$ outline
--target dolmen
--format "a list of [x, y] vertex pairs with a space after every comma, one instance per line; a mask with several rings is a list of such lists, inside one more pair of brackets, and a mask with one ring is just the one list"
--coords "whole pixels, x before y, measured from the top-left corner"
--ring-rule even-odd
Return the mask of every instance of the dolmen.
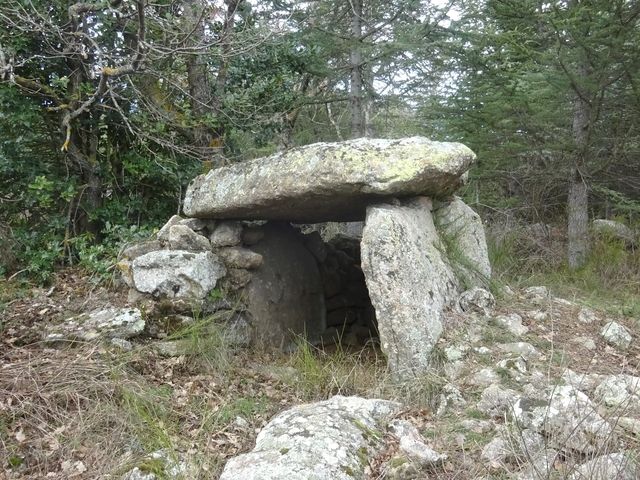
[[236, 338], [249, 345], [289, 349], [301, 338], [319, 342], [339, 338], [347, 342], [378, 337], [392, 374], [402, 380], [424, 374], [430, 367], [434, 348], [446, 325], [444, 313], [454, 305], [463, 290], [485, 285], [491, 273], [481, 218], [455, 194], [475, 160], [475, 153], [460, 143], [436, 142], [420, 137], [397, 139], [359, 139], [336, 143], [317, 143], [254, 160], [216, 168], [192, 180], [183, 203], [184, 216], [173, 216], [152, 240], [128, 247], [121, 253], [119, 265], [133, 301], [154, 304], [145, 311], [211, 314], [224, 311]]

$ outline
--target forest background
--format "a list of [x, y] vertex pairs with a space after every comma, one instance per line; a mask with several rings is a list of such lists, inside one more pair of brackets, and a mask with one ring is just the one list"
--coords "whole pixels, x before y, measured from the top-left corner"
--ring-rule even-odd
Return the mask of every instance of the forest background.
[[220, 165], [244, 161], [298, 145], [366, 136], [388, 138], [421, 135], [435, 140], [464, 142], [478, 154], [478, 162], [462, 195], [481, 214], [489, 227], [494, 265], [500, 275], [521, 278], [562, 273], [562, 281], [594, 290], [623, 288], [628, 294], [637, 294], [640, 260], [634, 245], [594, 241], [588, 230], [592, 218], [612, 218], [637, 228], [640, 216], [640, 2], [628, 0], [472, 0], [468, 1], [378, 0], [253, 1], [237, 0], [107, 0], [75, 3], [61, 0], [7, 0], [0, 5], [0, 249], [0, 274], [7, 278], [45, 283], [58, 266], [81, 265], [103, 280], [113, 275], [113, 257], [124, 243], [149, 236], [173, 213], [178, 213], [186, 185], [196, 175]]

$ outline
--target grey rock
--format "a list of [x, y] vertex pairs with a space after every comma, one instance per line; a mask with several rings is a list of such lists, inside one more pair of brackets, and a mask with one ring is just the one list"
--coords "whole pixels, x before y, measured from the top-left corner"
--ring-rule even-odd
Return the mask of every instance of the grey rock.
[[156, 296], [170, 298], [184, 298], [203, 299], [216, 285], [217, 281], [226, 274], [225, 267], [216, 255], [211, 252], [191, 252], [175, 250], [176, 251], [162, 251], [152, 252], [137, 258], [133, 261], [132, 268], [133, 280], [136, 290]]
[[451, 408], [460, 409], [466, 405], [467, 403], [463, 396], [461, 391], [453, 384], [449, 383], [442, 388], [442, 392], [439, 397], [438, 407], [436, 411], [436, 416], [441, 416], [448, 412]]
[[307, 335], [310, 339], [318, 336], [326, 327], [326, 311], [323, 287], [316, 260], [303, 245], [299, 235], [290, 225], [277, 223], [268, 223], [263, 228], [265, 235], [262, 241], [251, 248], [263, 257], [263, 265], [253, 272], [252, 280], [244, 289], [248, 310], [253, 320], [253, 334], [255, 343], [275, 347], [282, 347], [295, 340], [296, 336]]
[[283, 220], [299, 223], [317, 223], [325, 221], [356, 221], [364, 219], [366, 206], [383, 197], [425, 195], [440, 197], [450, 194], [460, 186], [462, 175], [474, 161], [475, 155], [462, 144], [433, 142], [421, 137], [413, 137], [399, 140], [361, 139], [338, 143], [318, 143], [275, 154], [269, 157], [222, 167], [196, 178], [189, 186], [184, 203], [184, 211], [190, 216], [202, 217]]
[[144, 330], [145, 322], [139, 309], [135, 308], [107, 308], [67, 319], [64, 323], [50, 328], [45, 335], [45, 341], [73, 340], [90, 341], [98, 339], [127, 339], [137, 336]]
[[596, 407], [586, 395], [570, 385], [549, 387], [544, 398], [536, 398], [522, 397], [513, 407], [514, 417], [523, 428], [530, 428], [537, 432], [542, 433], [548, 437], [552, 445], [567, 452], [574, 451], [586, 454], [590, 454], [600, 451], [604, 448], [609, 448], [616, 443], [612, 425], [598, 414]]
[[606, 324], [601, 331], [601, 335], [605, 340], [605, 341], [611, 345], [624, 350], [628, 348], [632, 341], [632, 337], [628, 329], [622, 325], [614, 321], [611, 321]]
[[487, 433], [493, 430], [494, 426], [491, 421], [474, 419], [467, 419], [460, 422], [461, 427], [469, 431], [480, 434]]
[[621, 374], [619, 375], [613, 375], [605, 376], [597, 387], [594, 392], [594, 400], [604, 403], [608, 407], [615, 407], [617, 411], [640, 410], [640, 377]]
[[640, 437], [640, 419], [624, 416], [626, 417], [619, 417], [616, 422], [618, 426], [625, 430], [627, 432], [637, 437]]
[[145, 254], [158, 250], [162, 250], [162, 244], [157, 240], [150, 240], [136, 243], [125, 246], [120, 252], [118, 256], [119, 259], [124, 259], [133, 260], [138, 257]]
[[574, 343], [580, 345], [586, 349], [591, 351], [595, 350], [597, 346], [595, 342], [592, 338], [583, 336], [579, 336], [572, 339], [570, 340]]
[[495, 323], [504, 328], [514, 335], [518, 337], [524, 335], [529, 331], [528, 327], [524, 326], [522, 323], [522, 317], [516, 313], [512, 313], [507, 315], [501, 315], [494, 318]]
[[221, 222], [214, 229], [209, 238], [212, 246], [217, 248], [222, 247], [234, 246], [239, 245], [242, 241], [242, 234], [243, 228], [240, 223], [232, 221], [227, 221]]
[[169, 240], [169, 236], [170, 228], [175, 225], [179, 224], [183, 219], [178, 215], [173, 215], [157, 233], [156, 236], [157, 240], [163, 243], [167, 243]]
[[156, 480], [157, 476], [153, 473], [144, 471], [138, 467], [134, 467], [134, 468], [125, 474], [122, 478], [122, 480]]
[[445, 355], [448, 362], [454, 362], [462, 359], [465, 355], [468, 347], [464, 345], [460, 346], [456, 345], [451, 345], [444, 348]]
[[434, 211], [434, 218], [438, 231], [456, 245], [456, 254], [465, 258], [454, 258], [450, 260], [458, 263], [459, 269], [463, 271], [467, 283], [478, 286], [485, 286], [492, 274], [484, 228], [479, 215], [458, 197], [454, 197], [451, 201], [444, 203]]
[[458, 283], [451, 269], [443, 258], [438, 238], [430, 211], [431, 203], [427, 197], [418, 197], [404, 202], [399, 205], [383, 204], [369, 207], [362, 238], [362, 267], [372, 304], [375, 308], [382, 349], [386, 356], [390, 370], [396, 378], [407, 379], [424, 374], [430, 367], [430, 355], [442, 332], [442, 320], [444, 308], [454, 303], [458, 296]]
[[620, 452], [601, 456], [579, 465], [569, 477], [569, 480], [637, 480], [640, 476], [640, 469], [632, 459], [624, 453]]
[[511, 353], [519, 355], [523, 358], [528, 361], [533, 360], [538, 360], [542, 358], [542, 355], [534, 346], [527, 342], [512, 342], [514, 343], [498, 344], [498, 348], [504, 352]]
[[593, 230], [596, 234], [615, 238], [631, 245], [635, 245], [636, 241], [636, 237], [633, 231], [628, 227], [625, 224], [615, 221], [603, 219], [595, 219], [592, 223]]
[[482, 448], [481, 457], [487, 463], [490, 468], [495, 469], [502, 468], [509, 460], [514, 458], [514, 453], [511, 445], [501, 436], [496, 436], [487, 444]]
[[399, 451], [403, 454], [410, 460], [417, 463], [421, 466], [428, 466], [441, 463], [449, 457], [445, 454], [440, 454], [427, 445], [424, 438], [420, 435], [416, 427], [406, 420], [398, 419], [394, 419], [388, 424], [388, 429], [399, 441]]
[[533, 286], [525, 289], [524, 292], [526, 297], [532, 299], [544, 300], [545, 299], [550, 299], [550, 292], [546, 286]]
[[251, 452], [229, 459], [219, 480], [346, 480], [363, 479], [367, 458], [373, 455], [381, 446], [385, 428], [392, 416], [400, 411], [401, 404], [383, 400], [336, 396], [327, 401], [297, 406], [279, 414], [268, 423], [257, 436], [255, 448]]
[[478, 287], [474, 287], [471, 289], [467, 290], [461, 294], [458, 300], [458, 303], [462, 311], [466, 313], [479, 313], [488, 316], [495, 307], [496, 302], [493, 294], [485, 289]]
[[263, 256], [247, 248], [239, 247], [228, 247], [226, 248], [222, 248], [217, 251], [218, 255], [222, 258], [226, 266], [231, 268], [252, 270], [260, 267], [263, 262]]
[[500, 383], [500, 376], [491, 368], [484, 368], [474, 373], [468, 378], [467, 383], [472, 384], [470, 385], [485, 387], [491, 385]]
[[520, 395], [512, 389], [506, 389], [494, 384], [489, 386], [482, 392], [481, 397], [477, 405], [478, 410], [492, 417], [498, 417], [502, 418], [506, 414], [510, 414], [513, 407], [518, 401], [520, 399]]
[[562, 378], [566, 384], [584, 392], [593, 392], [599, 383], [604, 379], [602, 376], [595, 374], [588, 374], [578, 373], [568, 368], [562, 373]]
[[252, 273], [244, 269], [230, 268], [227, 270], [227, 274], [224, 280], [225, 284], [229, 286], [233, 290], [237, 290], [244, 287], [250, 282], [252, 278]]
[[182, 220], [177, 224], [183, 225], [195, 232], [198, 233], [202, 232], [210, 226], [210, 220], [206, 220], [195, 218], [187, 218]]
[[195, 232], [185, 225], [179, 225], [172, 225], [169, 230], [168, 240], [170, 248], [174, 250], [195, 251], [207, 251], [211, 249], [211, 245], [208, 239], [201, 235]]
[[594, 311], [586, 307], [582, 307], [579, 312], [578, 317], [578, 322], [585, 324], [590, 324], [598, 321], [598, 317]]
[[312, 231], [304, 236], [304, 244], [307, 249], [311, 252], [318, 262], [323, 263], [326, 259], [328, 254], [326, 245], [319, 232], [317, 231]]
[[264, 237], [264, 232], [260, 226], [248, 226], [243, 229], [243, 231], [241, 235], [242, 243], [247, 246], [251, 246], [256, 244], [260, 242]]

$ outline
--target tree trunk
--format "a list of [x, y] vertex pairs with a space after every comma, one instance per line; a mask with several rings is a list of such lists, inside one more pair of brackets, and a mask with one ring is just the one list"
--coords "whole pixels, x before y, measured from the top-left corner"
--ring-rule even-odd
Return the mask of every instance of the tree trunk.
[[365, 114], [363, 102], [362, 52], [361, 47], [362, 28], [363, 0], [351, 0], [352, 9], [351, 16], [351, 33], [352, 43], [350, 51], [350, 91], [349, 95], [350, 101], [351, 125], [351, 138], [358, 138], [366, 135]]
[[588, 189], [586, 184], [577, 168], [573, 168], [569, 182], [569, 189], [567, 205], [568, 223], [568, 263], [570, 268], [574, 270], [581, 267], [585, 262], [589, 251], [588, 230]]
[[[588, 88], [576, 89], [573, 105], [573, 121], [572, 130], [575, 148], [574, 164], [569, 179], [569, 188], [567, 205], [568, 241], [568, 262], [570, 269], [574, 270], [584, 265], [589, 251], [588, 212], [588, 187], [585, 180], [584, 172], [589, 150], [589, 138], [591, 123], [591, 104], [588, 99], [587, 94]], [[579, 67], [579, 72], [583, 80], [588, 80], [591, 73], [587, 63], [584, 61]]]

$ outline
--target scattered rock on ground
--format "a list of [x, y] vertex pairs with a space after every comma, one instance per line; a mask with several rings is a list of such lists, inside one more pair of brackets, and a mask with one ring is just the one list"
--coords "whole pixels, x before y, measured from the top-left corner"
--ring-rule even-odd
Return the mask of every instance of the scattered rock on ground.
[[586, 395], [570, 385], [549, 387], [545, 395], [537, 398], [523, 397], [513, 407], [514, 416], [520, 426], [545, 434], [553, 445], [566, 451], [576, 451], [588, 454], [592, 454], [610, 446], [615, 443], [615, 437], [612, 425], [599, 414], [596, 407]]
[[144, 330], [145, 322], [139, 309], [135, 308], [108, 308], [101, 310], [96, 310], [87, 314], [83, 314], [70, 318], [63, 323], [50, 328], [45, 337], [45, 341], [56, 341], [61, 340], [72, 341], [76, 340], [91, 341], [98, 339], [128, 339], [140, 334]]
[[507, 330], [515, 336], [519, 337], [525, 334], [529, 331], [528, 327], [524, 326], [522, 323], [522, 318], [519, 314], [515, 313], [510, 314], [497, 316], [493, 319], [496, 323]]
[[603, 328], [600, 335], [610, 344], [621, 349], [626, 349], [631, 345], [632, 337], [628, 329], [622, 325], [614, 321], [609, 321]]
[[462, 293], [459, 298], [458, 303], [462, 311], [466, 313], [479, 313], [488, 316], [495, 306], [495, 299], [492, 293], [480, 287], [474, 287]]
[[364, 470], [367, 462], [383, 444], [382, 439], [388, 422], [401, 408], [401, 404], [383, 400], [336, 396], [326, 401], [296, 406], [279, 414], [268, 423], [257, 436], [255, 448], [251, 452], [234, 457], [227, 462], [220, 480], [280, 480], [284, 479], [351, 480], [364, 477]]
[[594, 459], [579, 465], [569, 477], [569, 480], [637, 480], [640, 475], [640, 470], [632, 459], [624, 453], [611, 453], [611, 454], [600, 456]]

